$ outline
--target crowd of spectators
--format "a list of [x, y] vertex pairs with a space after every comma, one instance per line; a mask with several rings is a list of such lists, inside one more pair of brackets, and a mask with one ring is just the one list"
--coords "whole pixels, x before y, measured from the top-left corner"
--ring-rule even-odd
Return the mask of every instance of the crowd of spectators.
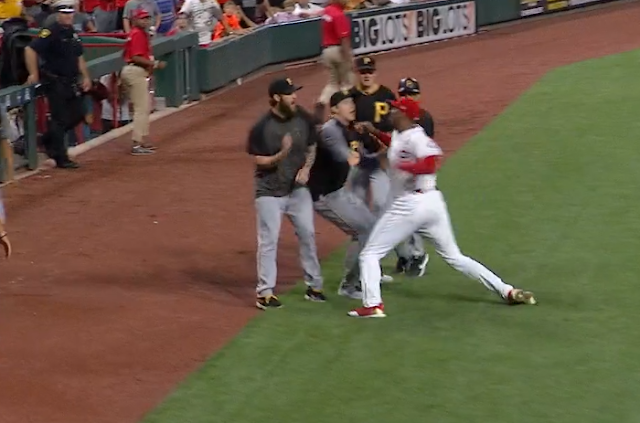
[[[132, 11], [142, 8], [152, 15], [154, 33], [158, 35], [172, 35], [182, 31], [193, 31], [198, 33], [201, 46], [230, 37], [241, 35], [263, 24], [274, 24], [316, 17], [320, 15], [327, 0], [77, 0], [77, 11], [73, 20], [76, 31], [83, 33], [105, 33], [129, 32]], [[45, 27], [55, 19], [53, 5], [56, 0], [0, 0], [0, 22], [11, 18], [20, 17], [26, 18], [32, 27]], [[407, 2], [411, 0], [349, 0], [347, 8], [351, 10], [375, 7]]]
[[[169, 36], [185, 31], [197, 32], [201, 47], [243, 34], [262, 25], [269, 25], [317, 17], [321, 15], [328, 0], [0, 0], [0, 24], [12, 18], [25, 18], [33, 29], [45, 27], [56, 21], [55, 8], [59, 2], [74, 2], [76, 11], [73, 20], [74, 29], [79, 33], [95, 33], [123, 38], [130, 31], [132, 12], [141, 9], [146, 10], [152, 17], [151, 33], [155, 36]], [[87, 102], [87, 119], [80, 131], [82, 138], [87, 139], [131, 122], [132, 112], [126, 93], [122, 91], [118, 74], [104, 75], [97, 83], [104, 88], [106, 94], [98, 100]], [[377, 7], [408, 2], [414, 0], [348, 0], [347, 10], [352, 10]], [[71, 131], [68, 135], [68, 145], [75, 145], [78, 141], [77, 132]], [[97, 133], [90, 128], [91, 120], [101, 121], [100, 129]], [[21, 127], [18, 110], [12, 110], [12, 116], [16, 115], [12, 122]], [[16, 135], [22, 135], [21, 130], [13, 131]]]

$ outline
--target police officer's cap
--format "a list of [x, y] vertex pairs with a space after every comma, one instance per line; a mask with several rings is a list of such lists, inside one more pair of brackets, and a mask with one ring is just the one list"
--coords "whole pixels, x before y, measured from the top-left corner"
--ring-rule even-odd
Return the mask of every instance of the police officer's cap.
[[418, 81], [414, 78], [404, 78], [400, 80], [398, 87], [398, 93], [402, 95], [411, 95], [420, 94], [420, 87]]
[[74, 13], [75, 11], [75, 1], [73, 0], [58, 0], [53, 3], [54, 10], [59, 13]]
[[273, 97], [275, 95], [290, 95], [302, 88], [302, 86], [298, 86], [294, 84], [290, 78], [277, 78], [271, 82], [268, 91], [269, 97]]
[[351, 91], [347, 90], [340, 90], [342, 91], [338, 91], [331, 96], [330, 101], [330, 107], [334, 107], [336, 106], [344, 100], [353, 97]]
[[368, 56], [365, 56], [357, 58], [355, 62], [356, 68], [359, 72], [364, 71], [368, 71], [372, 72], [376, 70], [376, 65], [375, 61], [372, 57]]

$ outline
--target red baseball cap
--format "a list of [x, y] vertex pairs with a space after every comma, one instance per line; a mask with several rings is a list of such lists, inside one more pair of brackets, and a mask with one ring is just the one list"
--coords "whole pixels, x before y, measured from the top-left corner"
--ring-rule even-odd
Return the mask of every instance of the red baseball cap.
[[413, 120], [419, 119], [421, 112], [419, 103], [415, 100], [411, 98], [407, 97], [400, 97], [399, 99], [395, 100], [389, 102], [390, 106], [394, 107], [402, 112], [408, 117]]
[[142, 9], [137, 9], [133, 14], [133, 19], [141, 19], [148, 18], [151, 16], [150, 15], [146, 10], [141, 8]]

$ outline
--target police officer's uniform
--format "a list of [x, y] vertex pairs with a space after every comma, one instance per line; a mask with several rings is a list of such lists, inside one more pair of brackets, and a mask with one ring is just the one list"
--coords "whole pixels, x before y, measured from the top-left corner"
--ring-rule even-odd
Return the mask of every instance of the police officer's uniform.
[[[83, 53], [83, 46], [72, 25], [63, 25], [57, 22], [42, 30], [29, 46], [38, 54], [40, 79], [42, 86], [42, 92], [46, 95], [49, 105], [50, 118], [48, 131], [43, 135], [42, 141], [48, 156], [55, 160], [58, 167], [65, 168], [74, 168], [78, 165], [70, 160], [68, 156], [64, 138], [67, 131], [72, 129], [84, 120], [83, 101], [83, 93], [79, 83], [80, 71], [78, 61]], [[69, 13], [70, 6], [59, 6], [64, 12]]]

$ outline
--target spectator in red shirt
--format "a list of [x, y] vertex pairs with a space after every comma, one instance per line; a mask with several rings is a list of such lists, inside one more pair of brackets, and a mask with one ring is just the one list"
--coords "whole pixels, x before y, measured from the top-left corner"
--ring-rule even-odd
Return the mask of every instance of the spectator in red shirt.
[[155, 147], [144, 139], [149, 136], [149, 126], [150, 98], [148, 77], [156, 69], [161, 69], [165, 68], [165, 63], [153, 59], [150, 38], [147, 31], [151, 23], [151, 16], [145, 9], [138, 9], [132, 13], [131, 20], [133, 25], [128, 38], [124, 46], [123, 56], [125, 63], [121, 73], [122, 82], [127, 91], [134, 110], [133, 119], [133, 143], [131, 155], [147, 155], [155, 153]]
[[321, 23], [322, 53], [321, 58], [323, 63], [329, 70], [329, 80], [320, 95], [315, 109], [317, 119], [324, 123], [324, 110], [331, 96], [339, 90], [352, 88], [354, 79], [353, 66], [353, 56], [351, 46], [351, 30], [350, 21], [344, 11], [346, 0], [331, 0], [324, 10]]

